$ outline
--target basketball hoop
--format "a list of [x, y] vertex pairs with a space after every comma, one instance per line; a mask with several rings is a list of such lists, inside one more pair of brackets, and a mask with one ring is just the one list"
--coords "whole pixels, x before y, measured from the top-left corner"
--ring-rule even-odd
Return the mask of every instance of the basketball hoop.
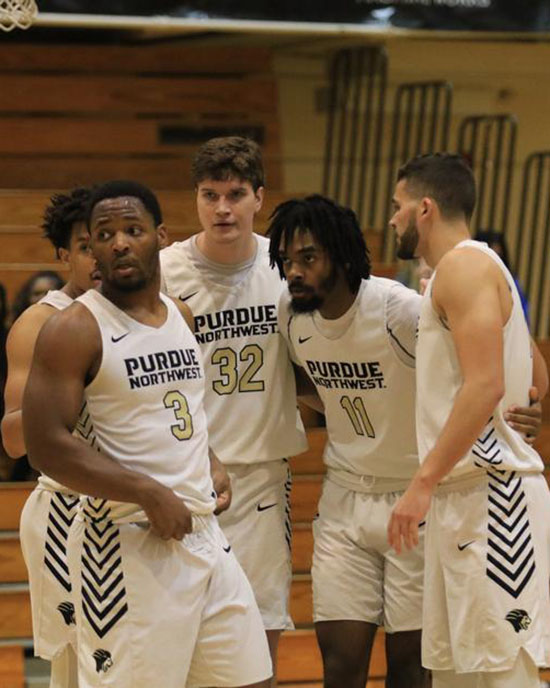
[[26, 29], [30, 27], [38, 11], [35, 0], [0, 0], [0, 29], [4, 31], [10, 31], [15, 28]]

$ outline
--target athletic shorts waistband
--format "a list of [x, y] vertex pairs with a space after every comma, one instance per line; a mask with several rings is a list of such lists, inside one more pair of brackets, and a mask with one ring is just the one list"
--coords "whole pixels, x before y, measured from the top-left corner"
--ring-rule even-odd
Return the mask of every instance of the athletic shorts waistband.
[[340, 486], [356, 492], [371, 494], [381, 494], [405, 491], [411, 481], [409, 479], [391, 478], [368, 475], [359, 475], [343, 469], [328, 468], [326, 476], [328, 480]]

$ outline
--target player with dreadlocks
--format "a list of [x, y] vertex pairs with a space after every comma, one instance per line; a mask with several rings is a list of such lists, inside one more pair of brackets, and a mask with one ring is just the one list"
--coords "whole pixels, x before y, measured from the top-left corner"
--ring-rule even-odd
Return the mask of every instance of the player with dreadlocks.
[[321, 196], [285, 202], [275, 209], [269, 230], [271, 259], [289, 283], [279, 305], [280, 330], [288, 341], [293, 361], [310, 376], [324, 405], [328, 437], [324, 455], [327, 472], [314, 530], [313, 585], [315, 627], [323, 659], [325, 688], [365, 686], [374, 636], [379, 625], [385, 625], [388, 668], [387, 686], [394, 688], [419, 688], [428, 684], [420, 657], [423, 562], [422, 544], [398, 560], [386, 542], [386, 527], [392, 507], [406, 487], [417, 465], [414, 414], [415, 394], [414, 339], [421, 296], [394, 281], [370, 275], [370, 262], [364, 238], [353, 212]]
[[[32, 611], [35, 654], [53, 662], [50, 688], [75, 688], [77, 684], [76, 674], [74, 609], [66, 557], [66, 549], [69, 526], [74, 518], [78, 497], [65, 487], [46, 476], [41, 476], [37, 486], [28, 499], [22, 514], [21, 525], [21, 543], [29, 575]], [[2, 420], [2, 439], [7, 452], [14, 459], [26, 454], [22, 425], [22, 398], [31, 367], [35, 344], [42, 327], [53, 314], [71, 304], [74, 299], [100, 282], [100, 276], [89, 248], [89, 236], [85, 220], [90, 190], [78, 187], [68, 194], [55, 194], [45, 211], [43, 225], [44, 235], [54, 246], [58, 258], [68, 269], [68, 282], [59, 290], [49, 291], [41, 300], [24, 311], [11, 328], [7, 341], [8, 376], [5, 391], [5, 414]]]

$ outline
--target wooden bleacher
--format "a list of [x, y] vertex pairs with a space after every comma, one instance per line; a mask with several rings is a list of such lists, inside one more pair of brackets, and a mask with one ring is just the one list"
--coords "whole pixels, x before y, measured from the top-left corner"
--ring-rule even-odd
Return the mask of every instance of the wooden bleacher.
[[213, 136], [247, 132], [261, 142], [270, 188], [282, 188], [277, 82], [272, 68], [270, 51], [261, 47], [198, 45], [177, 40], [162, 42], [116, 45], [87, 44], [83, 41], [64, 45], [21, 43], [0, 45], [0, 188], [64, 188], [115, 178], [135, 178], [156, 189], [190, 188], [190, 160], [199, 143]]

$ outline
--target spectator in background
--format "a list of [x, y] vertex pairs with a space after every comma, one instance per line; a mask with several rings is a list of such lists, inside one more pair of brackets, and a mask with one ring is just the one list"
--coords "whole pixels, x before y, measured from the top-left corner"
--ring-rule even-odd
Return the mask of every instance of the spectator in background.
[[38, 302], [48, 291], [61, 289], [65, 282], [57, 272], [48, 270], [38, 272], [32, 275], [23, 285], [15, 297], [12, 305], [11, 320], [12, 324], [29, 306]]
[[530, 327], [529, 310], [529, 305], [527, 297], [522, 288], [510, 265], [509, 259], [509, 255], [506, 242], [504, 236], [495, 230], [479, 230], [474, 237], [475, 240], [486, 243], [491, 249], [495, 251], [502, 260], [512, 275], [520, 297], [523, 310], [528, 327]]

